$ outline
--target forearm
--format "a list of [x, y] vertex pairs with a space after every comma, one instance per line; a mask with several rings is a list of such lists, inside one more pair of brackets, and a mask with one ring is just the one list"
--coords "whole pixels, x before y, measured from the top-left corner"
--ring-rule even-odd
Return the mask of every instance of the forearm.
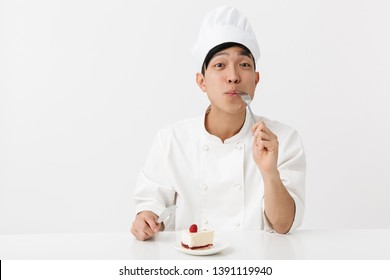
[[274, 174], [263, 175], [264, 187], [264, 200], [265, 214], [272, 226], [275, 231], [282, 234], [287, 233], [290, 229], [293, 223], [295, 214], [295, 204], [293, 199], [282, 182], [280, 178], [279, 172], [272, 173]]

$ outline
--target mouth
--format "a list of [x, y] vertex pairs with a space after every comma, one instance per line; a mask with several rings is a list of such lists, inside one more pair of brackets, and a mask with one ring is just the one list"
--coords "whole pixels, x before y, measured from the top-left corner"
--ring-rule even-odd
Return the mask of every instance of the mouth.
[[234, 97], [235, 96], [239, 96], [239, 92], [234, 90], [230, 91], [229, 91], [224, 94]]

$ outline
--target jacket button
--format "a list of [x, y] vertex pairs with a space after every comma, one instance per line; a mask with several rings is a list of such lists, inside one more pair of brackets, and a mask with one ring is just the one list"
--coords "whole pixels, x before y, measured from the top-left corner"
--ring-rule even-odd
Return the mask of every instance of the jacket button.
[[241, 150], [242, 148], [242, 146], [241, 145], [237, 145], [236, 148], [236, 149]]
[[206, 145], [204, 145], [203, 148], [204, 151], [208, 151], [209, 149], [210, 148]]
[[240, 227], [240, 222], [236, 222], [233, 224], [237, 227]]
[[208, 220], [205, 218], [204, 217], [203, 222], [205, 225], [208, 224]]
[[207, 190], [208, 188], [209, 187], [205, 184], [203, 184], [202, 187], [203, 190]]
[[238, 184], [236, 185], [235, 186], [236, 191], [237, 190], [241, 190], [241, 186], [242, 185]]

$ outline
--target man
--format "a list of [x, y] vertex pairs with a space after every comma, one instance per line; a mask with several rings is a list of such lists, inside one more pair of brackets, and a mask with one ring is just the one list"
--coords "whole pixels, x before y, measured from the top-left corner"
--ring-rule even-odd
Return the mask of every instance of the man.
[[[253, 124], [245, 104], [238, 93], [243, 92], [247, 93], [253, 98], [260, 74], [256, 71], [256, 62], [260, 55], [256, 38], [247, 19], [236, 9], [228, 7], [220, 7], [208, 14], [202, 25], [194, 53], [201, 65], [201, 73], [196, 73], [196, 81], [200, 89], [207, 94], [210, 104], [204, 116], [196, 119], [183, 121], [160, 130], [155, 140], [147, 161], [139, 176], [135, 193], [137, 215], [131, 227], [131, 231], [138, 240], [147, 240], [159, 231], [166, 229], [184, 229], [195, 223], [202, 228], [229, 230], [235, 229], [242, 230], [264, 229], [281, 233], [287, 233], [298, 227], [302, 222], [304, 207], [305, 161], [304, 151], [298, 135], [294, 129], [280, 123], [256, 116]], [[172, 215], [161, 223], [157, 223], [158, 217], [168, 205], [178, 205], [176, 215]]]

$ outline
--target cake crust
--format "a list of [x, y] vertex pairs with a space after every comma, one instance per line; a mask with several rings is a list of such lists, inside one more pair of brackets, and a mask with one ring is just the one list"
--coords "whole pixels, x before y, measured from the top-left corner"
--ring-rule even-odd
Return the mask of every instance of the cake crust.
[[187, 245], [181, 242], [181, 246], [185, 248], [185, 249], [194, 250], [204, 250], [209, 249], [213, 247], [213, 244], [208, 244], [204, 246], [198, 246], [190, 247]]

